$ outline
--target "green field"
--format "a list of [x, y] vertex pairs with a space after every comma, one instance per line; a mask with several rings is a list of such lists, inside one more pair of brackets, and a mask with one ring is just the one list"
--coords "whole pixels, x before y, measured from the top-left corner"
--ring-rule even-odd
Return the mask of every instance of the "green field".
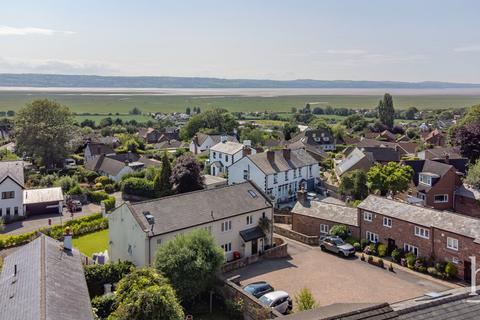
[[73, 239], [73, 247], [78, 249], [85, 255], [91, 258], [93, 253], [104, 252], [108, 247], [108, 229], [103, 230], [88, 234]]
[[[46, 98], [55, 100], [70, 107], [73, 112], [80, 113], [102, 114], [115, 113], [127, 114], [133, 107], [138, 107], [144, 112], [165, 112], [184, 111], [187, 106], [198, 106], [204, 109], [219, 107], [225, 108], [231, 111], [242, 111], [246, 112], [263, 111], [289, 112], [292, 107], [301, 107], [308, 103], [313, 107], [317, 106], [324, 107], [328, 105], [335, 107], [362, 108], [374, 108], [382, 96], [364, 95], [298, 95], [269, 97], [239, 96], [174, 95], [139, 95], [119, 94], [115, 95], [71, 93], [66, 94], [52, 93], [34, 93], [0, 92], [0, 111], [16, 110], [32, 100]], [[412, 106], [422, 109], [440, 109], [466, 107], [480, 103], [480, 95], [399, 95], [394, 97], [394, 104], [397, 109], [405, 109]]]
[[77, 115], [75, 116], [75, 120], [79, 123], [86, 119], [92, 120], [94, 121], [98, 124], [101, 120], [107, 117], [111, 117], [114, 121], [117, 117], [118, 118], [122, 119], [124, 121], [135, 120], [138, 122], [145, 122], [149, 120], [153, 120], [153, 118], [145, 115], [140, 115], [118, 114], [120, 115], [112, 114], [99, 114], [97, 115]]

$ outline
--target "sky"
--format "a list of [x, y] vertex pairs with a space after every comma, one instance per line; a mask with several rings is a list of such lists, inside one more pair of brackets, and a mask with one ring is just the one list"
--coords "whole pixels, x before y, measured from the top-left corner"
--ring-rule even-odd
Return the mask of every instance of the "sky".
[[261, 79], [381, 80], [404, 81], [442, 81], [480, 83], [480, 1], [406, 0], [399, 1], [323, 0], [203, 0], [149, 1], [145, 0], [125, 1], [120, 0], [32, 1], [14, 0], [0, 3], [0, 73], [48, 73], [116, 75], [188, 76]]

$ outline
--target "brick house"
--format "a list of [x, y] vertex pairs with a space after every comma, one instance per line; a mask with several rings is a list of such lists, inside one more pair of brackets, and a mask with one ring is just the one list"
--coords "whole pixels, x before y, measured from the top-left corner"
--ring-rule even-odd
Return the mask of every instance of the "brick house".
[[473, 187], [466, 185], [462, 185], [457, 188], [455, 192], [454, 211], [463, 214], [477, 218], [480, 218], [480, 191], [473, 188]]
[[162, 133], [156, 129], [152, 128], [140, 128], [138, 132], [138, 136], [142, 138], [146, 143], [150, 143], [150, 144], [158, 142], [159, 138], [161, 137]]
[[463, 173], [458, 171], [456, 167], [450, 164], [443, 163], [439, 161], [427, 160], [410, 160], [403, 163], [411, 167], [414, 172], [411, 185], [408, 191], [407, 199], [411, 202], [421, 203], [425, 206], [440, 210], [454, 209], [455, 191], [462, 183], [460, 177]]
[[424, 136], [423, 139], [425, 143], [436, 146], [445, 146], [446, 142], [446, 138], [444, 133], [437, 129], [435, 129]]
[[297, 198], [298, 200], [292, 210], [292, 230], [309, 236], [320, 236], [327, 235], [332, 227], [339, 224], [347, 226], [352, 237], [359, 239], [360, 235], [358, 224], [358, 218], [357, 209], [336, 203], [328, 202], [328, 198], [321, 201], [319, 200], [307, 200], [305, 191], [300, 190], [297, 194]]
[[[362, 238], [375, 242], [381, 242], [387, 245], [390, 251], [397, 247], [426, 258], [433, 257], [438, 261], [450, 261], [457, 265], [459, 278], [469, 281], [472, 270], [469, 256], [474, 256], [480, 262], [480, 219], [443, 211], [434, 210], [384, 198], [370, 194], [358, 207], [358, 218], [359, 232]], [[477, 274], [477, 283], [480, 283], [480, 274]]]

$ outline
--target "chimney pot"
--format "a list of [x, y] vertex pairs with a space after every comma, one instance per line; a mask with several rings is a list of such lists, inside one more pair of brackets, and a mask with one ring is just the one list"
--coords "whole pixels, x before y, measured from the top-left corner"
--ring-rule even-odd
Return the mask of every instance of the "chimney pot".
[[301, 203], [303, 206], [307, 206], [309, 203], [307, 195], [307, 193], [305, 190], [303, 184], [297, 192], [297, 201]]
[[273, 150], [269, 150], [265, 153], [267, 153], [267, 160], [271, 162], [273, 162], [275, 158], [275, 152]]
[[286, 160], [290, 160], [291, 156], [291, 150], [286, 147], [283, 150], [283, 156]]

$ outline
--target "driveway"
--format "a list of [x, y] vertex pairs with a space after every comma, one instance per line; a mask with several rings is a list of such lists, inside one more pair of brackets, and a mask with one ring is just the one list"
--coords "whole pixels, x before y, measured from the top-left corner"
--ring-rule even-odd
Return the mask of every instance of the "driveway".
[[305, 287], [311, 290], [318, 304], [322, 306], [340, 302], [351, 303], [381, 303], [386, 302], [390, 303], [421, 296], [428, 292], [446, 290], [450, 288], [433, 281], [427, 280], [405, 271], [397, 270], [393, 273], [362, 261], [357, 258], [345, 258], [324, 252], [316, 247], [310, 247], [291, 240], [287, 240], [290, 257], [263, 261], [225, 275], [227, 277], [240, 275], [242, 285], [261, 280], [267, 281], [277, 290], [283, 290], [293, 296]]
[[[18, 234], [33, 231], [41, 227], [48, 226], [49, 219], [53, 220], [52, 221], [52, 225], [56, 224], [60, 224], [65, 221], [72, 219], [71, 213], [64, 208], [63, 210], [63, 214], [48, 214], [31, 216], [24, 220], [17, 221], [6, 224], [4, 230], [0, 234]], [[82, 211], [76, 212], [73, 214], [73, 218], [77, 218], [83, 216], [91, 215], [91, 214], [100, 212], [101, 210], [100, 206], [92, 203], [82, 206]]]

